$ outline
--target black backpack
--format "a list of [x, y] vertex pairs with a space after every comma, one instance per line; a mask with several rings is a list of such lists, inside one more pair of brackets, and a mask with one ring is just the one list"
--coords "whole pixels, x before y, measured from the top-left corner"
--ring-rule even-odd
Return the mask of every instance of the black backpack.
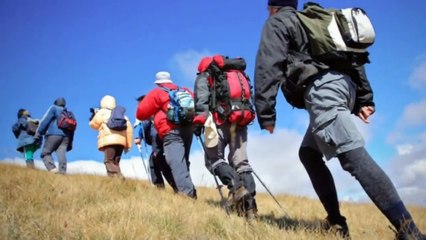
[[122, 131], [127, 129], [127, 121], [124, 114], [126, 110], [125, 109], [124, 107], [120, 106], [116, 106], [111, 112], [110, 118], [108, 120], [106, 124], [108, 128], [118, 131]]

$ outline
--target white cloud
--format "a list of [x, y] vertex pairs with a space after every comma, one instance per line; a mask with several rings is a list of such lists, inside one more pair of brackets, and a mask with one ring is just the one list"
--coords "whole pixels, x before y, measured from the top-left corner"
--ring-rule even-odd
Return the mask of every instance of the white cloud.
[[411, 75], [409, 82], [410, 86], [414, 89], [421, 89], [425, 90], [426, 88], [426, 61], [423, 61], [416, 67]]
[[404, 110], [403, 115], [400, 121], [399, 121], [401, 125], [404, 125], [405, 127], [410, 126], [415, 126], [424, 125], [426, 122], [426, 99], [424, 99], [419, 102], [413, 103], [412, 103], [406, 106]]
[[208, 50], [197, 51], [195, 50], [187, 50], [187, 51], [174, 54], [172, 58], [172, 62], [177, 65], [178, 69], [182, 72], [184, 79], [185, 82], [193, 83], [196, 77], [196, 76], [198, 65], [200, 61], [203, 57], [212, 55], [212, 53]]
[[413, 150], [413, 145], [409, 144], [402, 144], [404, 145], [400, 145], [396, 146], [397, 151], [398, 155], [406, 155], [410, 154]]

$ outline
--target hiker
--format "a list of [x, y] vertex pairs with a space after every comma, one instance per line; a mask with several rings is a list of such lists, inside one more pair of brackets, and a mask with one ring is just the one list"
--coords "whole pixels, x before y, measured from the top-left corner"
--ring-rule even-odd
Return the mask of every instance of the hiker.
[[[260, 43], [256, 58], [255, 75], [255, 103], [258, 120], [261, 128], [273, 133], [276, 120], [276, 98], [279, 87], [283, 88], [289, 81], [294, 80], [300, 81], [304, 76], [308, 80], [306, 89], [301, 96], [304, 101], [304, 107], [308, 113], [310, 121], [299, 151], [299, 157], [309, 176], [315, 190], [328, 215], [324, 221], [324, 227], [336, 229], [341, 236], [349, 239], [349, 231], [345, 217], [341, 214], [334, 181], [329, 169], [323, 159], [323, 155], [328, 160], [336, 156], [343, 169], [356, 178], [372, 201], [380, 210], [397, 230], [397, 239], [426, 239], [417, 227], [389, 178], [385, 173], [366, 151], [363, 138], [357, 129], [351, 117], [352, 113], [359, 117], [363, 122], [368, 123], [370, 117], [375, 111], [372, 91], [363, 66], [352, 68], [346, 72], [333, 69], [309, 58], [310, 49], [306, 33], [296, 15], [298, 0], [268, 0], [269, 17], [264, 25]], [[290, 55], [294, 52], [301, 53], [306, 59], [298, 61]], [[291, 59], [297, 64], [284, 64]], [[293, 73], [292, 78], [288, 78], [286, 73]]]
[[[217, 54], [216, 56], [203, 58], [200, 62], [194, 88], [196, 113], [194, 120], [195, 127], [194, 134], [199, 138], [204, 128], [205, 142], [204, 146], [205, 158], [205, 164], [207, 168], [213, 175], [217, 175], [223, 184], [227, 186], [229, 193], [228, 205], [237, 212], [240, 216], [244, 216], [248, 220], [256, 219], [257, 209], [255, 198], [256, 192], [255, 182], [252, 174], [253, 170], [248, 160], [247, 151], [247, 126], [254, 118], [254, 111], [250, 110], [250, 106], [239, 112], [253, 113], [245, 116], [241, 115], [236, 118], [232, 118], [232, 111], [228, 111], [226, 108], [230, 102], [231, 97], [226, 94], [231, 92], [240, 98], [232, 100], [232, 104], [242, 106], [237, 109], [244, 109], [244, 104], [241, 100], [242, 95], [250, 99], [251, 90], [248, 82], [244, 90], [244, 84], [222, 84], [218, 81], [227, 81], [247, 79], [243, 71], [245, 68], [245, 61], [240, 58], [236, 60], [244, 64], [242, 68], [237, 71], [226, 72], [219, 67], [220, 63], [226, 64], [228, 60]], [[216, 87], [220, 85], [234, 86], [236, 88], [221, 92], [215, 92], [215, 88], [223, 90], [223, 88]], [[225, 149], [228, 145], [229, 151], [227, 161], [225, 158]], [[225, 109], [226, 114], [222, 114], [219, 109]], [[237, 120], [242, 121], [238, 123], [232, 119], [239, 119]], [[218, 68], [213, 69], [213, 66]]]
[[34, 159], [34, 154], [36, 150], [40, 148], [41, 144], [41, 141], [38, 141], [34, 138], [35, 132], [37, 129], [39, 122], [37, 119], [32, 119], [30, 114], [28, 110], [24, 109], [19, 109], [17, 115], [18, 119], [16, 123], [12, 125], [12, 130], [17, 141], [17, 151], [18, 151], [24, 154], [27, 168], [35, 168]]
[[[105, 95], [100, 102], [100, 109], [95, 109], [94, 114], [89, 123], [89, 126], [93, 129], [99, 131], [98, 138], [98, 150], [104, 153], [104, 162], [108, 177], [115, 177], [125, 180], [120, 168], [120, 162], [122, 154], [128, 152], [132, 146], [133, 132], [132, 126], [127, 116], [123, 114], [126, 110], [122, 107], [116, 105], [116, 99], [109, 95]], [[115, 120], [117, 122], [110, 122]]]
[[[159, 137], [153, 123], [153, 116], [148, 120], [138, 121], [137, 126], [139, 126], [138, 136], [134, 140], [134, 144], [141, 145], [143, 140], [145, 143], [145, 147], [150, 144], [151, 148], [151, 153], [149, 157], [149, 165], [150, 171], [149, 171], [152, 183], [160, 189], [164, 189], [165, 187], [163, 176], [176, 193], [177, 191], [176, 184], [175, 184], [171, 170], [165, 159], [163, 147], [163, 143]], [[145, 96], [144, 94], [136, 100], [140, 103]]]
[[[37, 142], [41, 142], [41, 137], [45, 135], [45, 139], [41, 154], [41, 157], [46, 168], [49, 172], [62, 174], [66, 174], [67, 167], [67, 163], [66, 152], [71, 151], [73, 146], [74, 131], [63, 129], [58, 126], [58, 123], [62, 113], [65, 108], [66, 104], [66, 100], [62, 97], [55, 99], [53, 106], [52, 104], [42, 118], [37, 129], [35, 136]], [[58, 169], [56, 166], [52, 157], [52, 152], [56, 152], [58, 160]]]
[[[170, 168], [175, 182], [178, 193], [185, 195], [192, 198], [196, 198], [196, 190], [190, 175], [190, 167], [189, 155], [192, 142], [193, 126], [184, 124], [176, 124], [172, 122], [172, 119], [168, 118], [166, 113], [169, 112], [171, 117], [173, 117], [172, 108], [173, 107], [170, 97], [169, 90], [177, 90], [181, 88], [174, 84], [170, 77], [170, 73], [163, 71], [156, 73], [156, 78], [154, 82], [157, 86], [145, 96], [138, 106], [136, 113], [136, 118], [141, 121], [148, 120], [154, 115], [154, 126], [157, 131], [159, 139], [162, 141], [162, 145], [166, 161]], [[190, 93], [189, 89], [183, 88], [182, 89]]]

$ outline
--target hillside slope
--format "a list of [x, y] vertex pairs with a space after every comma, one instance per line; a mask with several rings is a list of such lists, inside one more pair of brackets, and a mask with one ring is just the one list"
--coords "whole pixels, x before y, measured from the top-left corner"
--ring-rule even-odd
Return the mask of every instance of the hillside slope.
[[[326, 216], [318, 200], [286, 195], [276, 195], [277, 199], [285, 209], [284, 213], [268, 194], [258, 194], [259, 220], [252, 224], [248, 224], [241, 218], [235, 215], [228, 217], [220, 205], [220, 197], [216, 189], [198, 188], [198, 200], [193, 200], [173, 193], [171, 189], [159, 190], [143, 181], [113, 179], [100, 176], [78, 175], [55, 175], [44, 171], [28, 169], [12, 165], [0, 164], [0, 239], [234, 239], [339, 239], [329, 233], [320, 232], [319, 221]], [[393, 233], [388, 227], [389, 223], [372, 204], [356, 204], [342, 203], [342, 211], [346, 215], [351, 231], [352, 239], [393, 239]], [[426, 208], [409, 207], [420, 228], [426, 231]], [[287, 212], [290, 217], [284, 217]]]

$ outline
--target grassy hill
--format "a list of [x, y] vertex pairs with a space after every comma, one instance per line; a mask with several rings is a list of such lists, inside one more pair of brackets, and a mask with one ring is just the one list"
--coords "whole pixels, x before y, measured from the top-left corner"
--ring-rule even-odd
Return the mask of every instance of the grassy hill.
[[[318, 200], [286, 195], [276, 195], [277, 199], [285, 209], [289, 216], [288, 218], [268, 194], [258, 194], [259, 220], [252, 224], [248, 224], [241, 218], [235, 215], [228, 216], [220, 206], [220, 197], [216, 189], [197, 187], [199, 199], [194, 200], [175, 194], [170, 189], [158, 190], [145, 181], [112, 179], [107, 177], [84, 175], [57, 175], [38, 170], [33, 170], [12, 165], [0, 164], [0, 239], [234, 239], [339, 239], [330, 233], [322, 232], [319, 227], [320, 220], [325, 217], [325, 213]], [[342, 203], [342, 211], [347, 218], [353, 239], [393, 239], [393, 232], [388, 228], [389, 223], [372, 204], [364, 204]], [[426, 231], [426, 208], [410, 207], [411, 212], [421, 229]]]

